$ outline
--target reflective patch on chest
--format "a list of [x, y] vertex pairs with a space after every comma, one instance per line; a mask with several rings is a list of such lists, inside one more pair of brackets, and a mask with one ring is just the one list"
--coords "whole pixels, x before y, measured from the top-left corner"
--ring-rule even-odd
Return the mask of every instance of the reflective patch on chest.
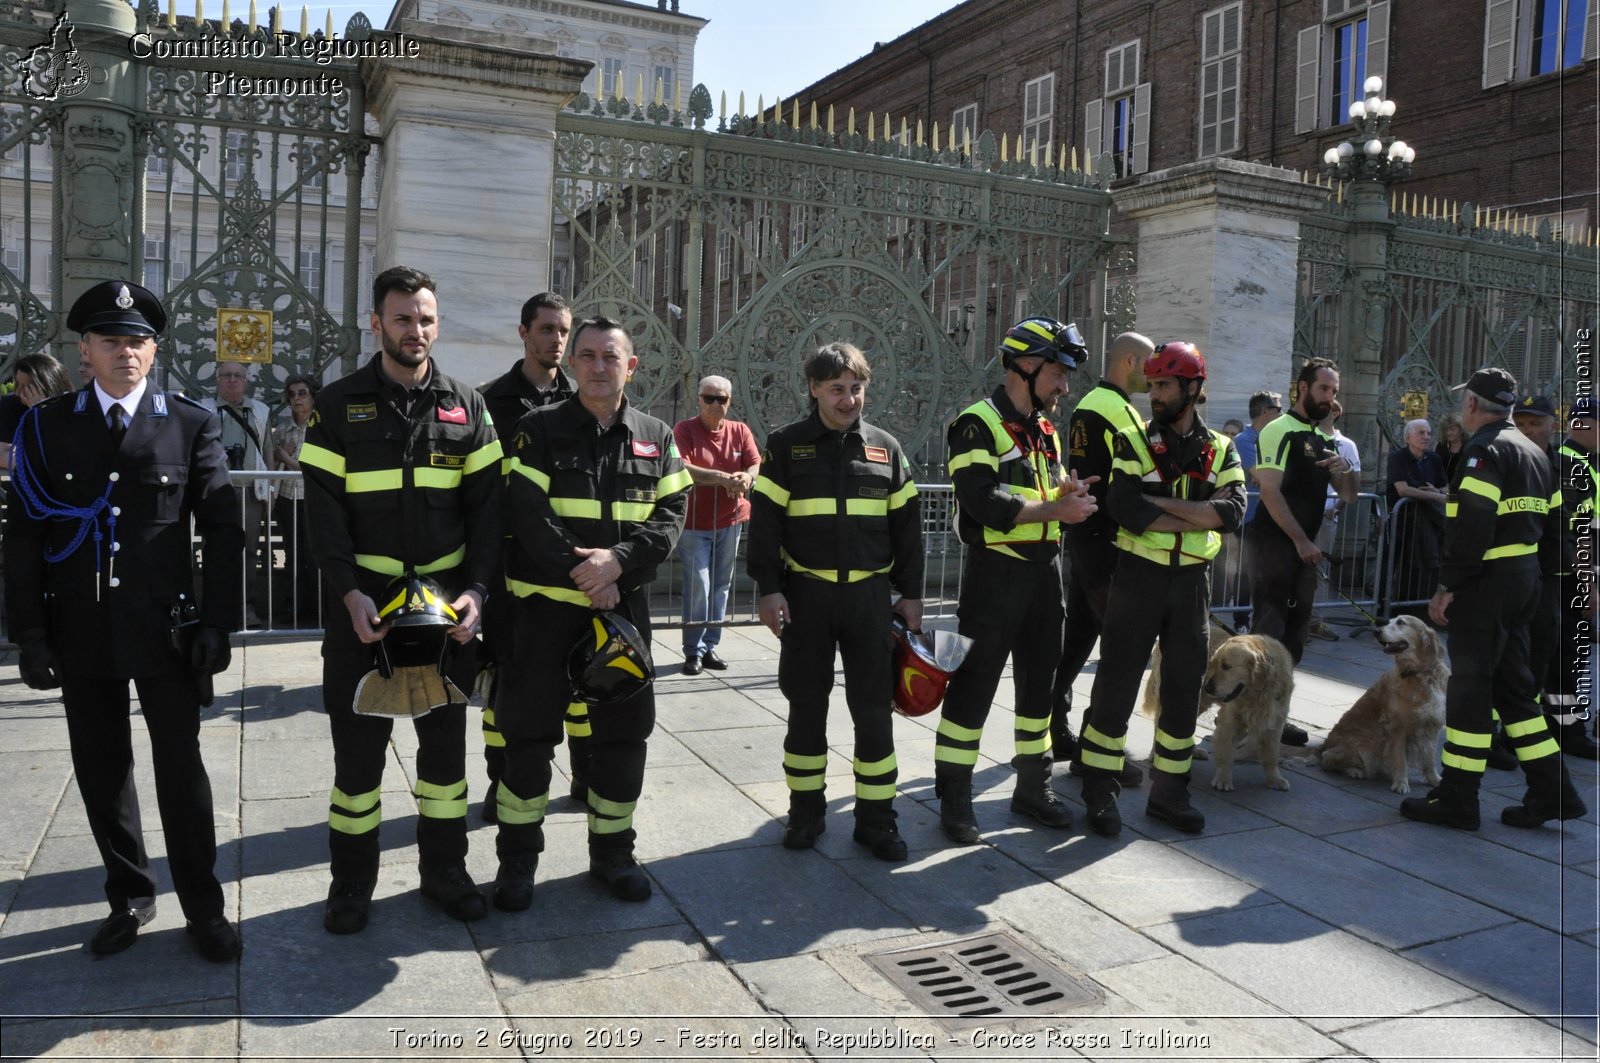
[[434, 467], [453, 468], [463, 468], [466, 462], [466, 456], [460, 455], [429, 453], [429, 464]]
[[375, 402], [366, 404], [347, 404], [346, 409], [347, 422], [360, 422], [373, 420], [377, 418], [377, 407]]

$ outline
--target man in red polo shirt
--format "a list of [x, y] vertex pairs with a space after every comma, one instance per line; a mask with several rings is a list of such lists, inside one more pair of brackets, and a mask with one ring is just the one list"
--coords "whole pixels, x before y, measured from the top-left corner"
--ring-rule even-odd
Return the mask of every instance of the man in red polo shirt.
[[728, 599], [741, 525], [750, 519], [749, 491], [759, 473], [759, 448], [747, 424], [728, 418], [731, 401], [731, 382], [722, 376], [706, 376], [698, 385], [699, 416], [676, 423], [673, 431], [682, 462], [694, 481], [686, 524], [678, 547], [684, 571], [683, 614], [684, 674], [697, 675], [703, 668], [721, 670], [728, 666], [716, 652]]

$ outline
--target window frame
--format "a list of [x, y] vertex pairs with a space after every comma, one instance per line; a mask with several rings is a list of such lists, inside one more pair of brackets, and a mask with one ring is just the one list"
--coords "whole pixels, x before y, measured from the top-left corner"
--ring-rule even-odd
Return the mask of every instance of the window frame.
[[[1202, 14], [1200, 77], [1198, 87], [1197, 141], [1198, 159], [1232, 154], [1240, 149], [1240, 93], [1242, 82], [1243, 1], [1235, 1]], [[1214, 19], [1217, 26], [1215, 51], [1211, 48], [1209, 26]], [[1213, 96], [1215, 100], [1215, 112], [1208, 123], [1206, 112], [1208, 101]], [[1214, 73], [1213, 92], [1206, 91], [1207, 77]], [[1210, 150], [1206, 150], [1208, 129], [1215, 140]], [[1231, 91], [1231, 111], [1227, 113], [1226, 101]], [[1227, 44], [1231, 18], [1232, 48]], [[1231, 79], [1226, 72], [1231, 62]], [[1229, 133], [1225, 144], [1224, 129]]]
[[[1022, 125], [1024, 158], [1032, 145], [1037, 143], [1041, 150], [1047, 145], [1053, 145], [1055, 74], [1053, 70], [1038, 77], [1027, 80], [1023, 87], [1023, 121]], [[1029, 96], [1033, 96], [1033, 110], [1031, 116], [1029, 110]], [[1044, 136], [1038, 136], [1042, 129]]]

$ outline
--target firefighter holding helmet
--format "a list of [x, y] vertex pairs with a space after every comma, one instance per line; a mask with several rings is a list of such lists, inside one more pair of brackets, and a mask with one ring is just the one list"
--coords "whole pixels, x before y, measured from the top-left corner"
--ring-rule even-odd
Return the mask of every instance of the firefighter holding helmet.
[[1162, 708], [1151, 758], [1151, 787], [1145, 813], [1190, 834], [1203, 830], [1205, 817], [1189, 803], [1188, 787], [1201, 685], [1208, 658], [1209, 577], [1211, 562], [1220, 551], [1221, 535], [1237, 529], [1245, 507], [1244, 473], [1229, 437], [1206, 427], [1196, 407], [1204, 402], [1205, 358], [1192, 343], [1175, 342], [1159, 345], [1144, 365], [1152, 416], [1148, 425], [1124, 429], [1115, 440], [1107, 506], [1117, 526], [1116, 545], [1121, 553], [1113, 575], [1103, 630], [1117, 634], [1104, 640], [1077, 756], [1084, 772], [1083, 797], [1091, 829], [1102, 836], [1117, 836], [1122, 826], [1117, 804], [1129, 720], [1141, 677], [1158, 637], [1162, 648], [1160, 683]]
[[823, 345], [803, 367], [811, 396], [811, 415], [773, 431], [766, 444], [754, 489], [747, 566], [758, 590], [760, 619], [780, 638], [779, 685], [790, 705], [783, 760], [790, 798], [784, 847], [795, 850], [812, 848], [825, 826], [824, 780], [828, 750], [827, 717], [836, 649], [843, 661], [847, 704], [854, 724], [855, 840], [880, 859], [898, 862], [908, 855], [892, 806], [898, 774], [892, 731], [891, 591], [900, 594], [892, 612], [912, 630], [921, 626], [924, 561], [919, 495], [898, 440], [861, 419], [871, 370], [859, 349], [844, 342]]
[[1055, 428], [1049, 418], [1069, 389], [1069, 373], [1088, 357], [1087, 348], [1076, 326], [1041, 317], [1022, 320], [1007, 333], [999, 349], [1006, 376], [994, 393], [963, 411], [948, 428], [949, 468], [958, 507], [957, 533], [968, 548], [958, 609], [959, 633], [974, 640], [963, 666], [951, 678], [936, 735], [935, 769], [942, 828], [958, 844], [975, 843], [980, 836], [970, 797], [981, 734], [1008, 655], [1012, 660], [1015, 689], [1015, 790], [1010, 809], [1050, 827], [1069, 827], [1072, 815], [1049, 786], [1051, 689], [1061, 644], [1064, 615], [1059, 564], [1061, 525], [1084, 521], [1097, 508], [1086, 486], [1063, 471]]

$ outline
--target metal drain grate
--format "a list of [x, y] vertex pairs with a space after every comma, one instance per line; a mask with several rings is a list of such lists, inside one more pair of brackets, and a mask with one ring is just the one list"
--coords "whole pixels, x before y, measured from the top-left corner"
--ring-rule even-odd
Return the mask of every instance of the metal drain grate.
[[869, 955], [864, 958], [931, 1017], [949, 1026], [960, 1026], [975, 1021], [1065, 1014], [1101, 998], [1056, 964], [1046, 960], [1006, 932], [995, 932], [936, 944]]

